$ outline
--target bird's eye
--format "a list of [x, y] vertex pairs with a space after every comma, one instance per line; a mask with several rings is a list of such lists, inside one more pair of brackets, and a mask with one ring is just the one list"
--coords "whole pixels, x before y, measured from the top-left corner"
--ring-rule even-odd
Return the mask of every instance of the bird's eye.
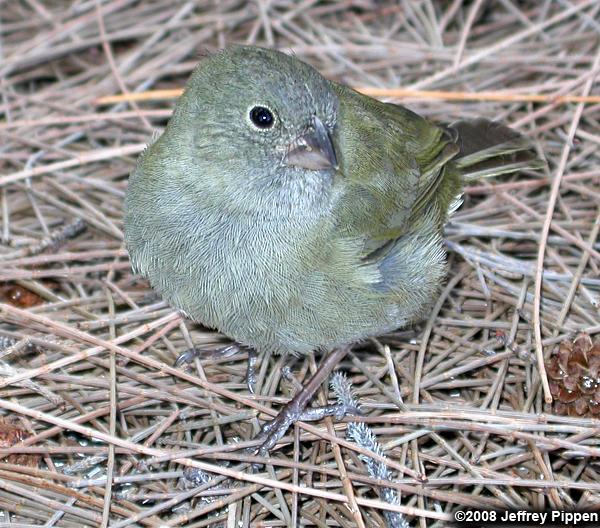
[[271, 111], [267, 108], [260, 106], [254, 106], [250, 111], [249, 115], [250, 119], [254, 125], [258, 128], [263, 129], [267, 129], [272, 127], [274, 123], [274, 117]]

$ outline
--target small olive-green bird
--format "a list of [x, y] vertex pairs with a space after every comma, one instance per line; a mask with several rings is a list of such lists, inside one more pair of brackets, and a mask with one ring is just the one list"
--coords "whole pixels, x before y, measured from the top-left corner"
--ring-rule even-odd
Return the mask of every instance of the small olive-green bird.
[[125, 206], [126, 239], [133, 266], [171, 304], [193, 320], [215, 328], [241, 344], [266, 352], [306, 354], [319, 349], [329, 350], [392, 331], [424, 316], [435, 300], [446, 273], [442, 228], [450, 213], [459, 203], [464, 179], [496, 175], [539, 165], [527, 141], [509, 128], [486, 120], [464, 121], [449, 126], [437, 125], [401, 106], [383, 103], [322, 77], [315, 69], [295, 58], [274, 50], [236, 46], [207, 57], [195, 70], [163, 134], [142, 154], [130, 179]]

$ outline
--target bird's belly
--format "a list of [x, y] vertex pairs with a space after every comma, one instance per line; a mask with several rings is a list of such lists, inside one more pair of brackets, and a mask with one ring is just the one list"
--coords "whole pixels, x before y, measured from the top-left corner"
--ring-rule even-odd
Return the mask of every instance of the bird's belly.
[[[379, 289], [375, 272], [360, 262], [360, 251], [328, 232], [317, 238], [314, 229], [300, 229], [307, 226], [277, 226], [225, 223], [212, 229], [204, 222], [204, 229], [186, 237], [153, 237], [153, 243], [162, 247], [148, 248], [149, 254], [172, 256], [152, 263], [144, 273], [170, 304], [179, 309], [192, 319], [217, 329], [240, 343], [262, 351], [305, 354], [318, 349], [328, 349], [389, 331], [405, 324], [429, 301], [423, 297], [417, 306], [391, 290], [407, 291], [407, 285], [394, 284], [393, 281], [420, 282], [414, 285], [418, 291], [425, 292], [428, 283], [436, 283], [424, 267], [416, 279], [401, 273], [393, 274], [390, 288]], [[399, 256], [392, 265], [401, 267], [403, 258]], [[412, 253], [419, 250], [412, 244], [408, 244]]]
[[172, 258], [157, 261], [144, 273], [167, 301], [190, 318], [207, 326], [215, 328], [240, 343], [257, 349], [277, 352], [308, 353], [322, 345], [324, 340], [322, 333], [311, 330], [311, 322], [317, 317], [316, 306], [324, 306], [326, 291], [311, 291], [306, 299], [306, 286], [314, 281], [314, 272], [311, 268], [311, 254], [315, 243], [298, 228], [277, 229], [264, 225], [237, 225], [230, 221], [214, 228], [206, 227], [192, 237], [154, 238], [154, 243], [164, 246], [159, 251], [150, 248], [149, 253], [156, 255], [178, 255]]

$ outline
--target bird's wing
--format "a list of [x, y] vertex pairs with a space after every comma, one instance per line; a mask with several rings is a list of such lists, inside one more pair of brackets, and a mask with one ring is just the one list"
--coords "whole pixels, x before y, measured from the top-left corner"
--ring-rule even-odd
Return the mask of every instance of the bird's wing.
[[340, 98], [339, 119], [337, 133], [341, 176], [338, 183], [340, 190], [337, 214], [340, 226], [348, 235], [364, 238], [366, 255], [388, 245], [412, 229], [422, 215], [434, 215], [438, 224], [445, 221], [448, 206], [460, 190], [460, 173], [447, 164], [459, 151], [451, 132], [434, 124], [422, 117], [401, 106], [383, 103], [361, 95], [345, 87], [336, 85]]

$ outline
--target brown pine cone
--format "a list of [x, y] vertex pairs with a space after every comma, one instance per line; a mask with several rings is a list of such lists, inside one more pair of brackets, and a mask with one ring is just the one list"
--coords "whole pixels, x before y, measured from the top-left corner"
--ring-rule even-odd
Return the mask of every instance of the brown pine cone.
[[[19, 418], [12, 416], [0, 416], [0, 448], [8, 448], [33, 435], [25, 429]], [[40, 455], [20, 454], [12, 454], [7, 456], [5, 461], [12, 464], [31, 467], [37, 467], [40, 459]]]
[[600, 341], [593, 342], [588, 334], [582, 333], [573, 341], [563, 341], [556, 352], [545, 362], [546, 370], [549, 380], [551, 393], [554, 399], [553, 408], [556, 414], [575, 416], [585, 416], [596, 417], [600, 415]]

